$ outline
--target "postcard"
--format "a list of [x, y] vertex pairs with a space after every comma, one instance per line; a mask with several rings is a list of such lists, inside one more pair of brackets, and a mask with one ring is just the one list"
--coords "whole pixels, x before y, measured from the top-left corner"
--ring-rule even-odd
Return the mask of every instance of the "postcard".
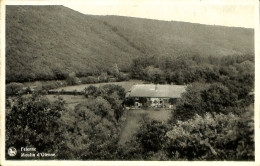
[[179, 1], [159, 0], [151, 1], [145, 0], [137, 1], [133, 0], [65, 1], [21, 1], [7, 0], [1, 2], [1, 137], [1, 165], [194, 165], [222, 164], [227, 165], [259, 165], [259, 106], [259, 43], [259, 1]]

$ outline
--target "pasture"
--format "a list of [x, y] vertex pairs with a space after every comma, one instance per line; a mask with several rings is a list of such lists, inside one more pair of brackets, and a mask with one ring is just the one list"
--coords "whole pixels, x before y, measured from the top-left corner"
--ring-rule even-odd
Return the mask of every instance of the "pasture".
[[58, 99], [58, 97], [60, 97], [64, 99], [65, 101], [66, 106], [70, 109], [74, 109], [76, 105], [83, 102], [87, 100], [87, 98], [85, 96], [81, 95], [74, 95], [76, 96], [72, 95], [46, 95], [46, 96], [50, 101], [54, 101]]
[[75, 91], [80, 92], [84, 90], [86, 88], [92, 85], [93, 86], [99, 87], [102, 86], [109, 84], [113, 84], [122, 86], [125, 90], [127, 92], [133, 85], [143, 83], [143, 81], [139, 80], [128, 80], [130, 81], [114, 82], [99, 83], [93, 84], [85, 84], [69, 86], [59, 88], [51, 90], [52, 91], [71, 91], [69, 92]]

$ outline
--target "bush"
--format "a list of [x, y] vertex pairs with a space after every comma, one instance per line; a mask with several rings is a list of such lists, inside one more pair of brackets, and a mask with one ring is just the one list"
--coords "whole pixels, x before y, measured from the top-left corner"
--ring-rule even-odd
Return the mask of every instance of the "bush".
[[68, 74], [68, 75], [66, 79], [67, 84], [70, 85], [75, 85], [79, 83], [79, 79], [77, 78], [75, 73], [72, 73]]
[[52, 70], [52, 71], [56, 79], [60, 80], [64, 80], [66, 77], [65, 71], [64, 73], [60, 68], [55, 68], [53, 69]]
[[55, 84], [57, 83], [48, 83], [50, 84], [44, 85], [42, 87], [43, 90], [48, 90], [57, 88], [59, 87]]
[[26, 95], [27, 94], [32, 93], [32, 91], [30, 87], [27, 87], [25, 90]]
[[21, 91], [23, 87], [23, 84], [21, 83], [12, 82], [14, 83], [7, 84], [6, 87], [6, 95], [9, 96], [13, 96], [18, 94], [20, 90]]
[[168, 129], [167, 130], [167, 125], [161, 122], [156, 121], [152, 120], [154, 121], [144, 123], [140, 128], [136, 136], [137, 137], [137, 141], [140, 142], [141, 145], [144, 152], [144, 153], [153, 152], [157, 152], [162, 149], [164, 142], [165, 144], [166, 139], [165, 135]]
[[96, 97], [98, 95], [96, 95], [98, 88], [92, 85], [89, 86], [85, 88], [84, 89], [84, 93], [85, 97], [89, 97], [92, 96]]
[[108, 76], [106, 72], [102, 72], [98, 78], [98, 81], [101, 82], [108, 82]]
[[85, 77], [81, 78], [81, 83], [83, 84], [87, 84], [98, 83], [98, 78], [93, 76], [87, 76], [89, 77]]
[[125, 74], [121, 72], [120, 72], [117, 77], [117, 81], [129, 81], [130, 79], [129, 75]]

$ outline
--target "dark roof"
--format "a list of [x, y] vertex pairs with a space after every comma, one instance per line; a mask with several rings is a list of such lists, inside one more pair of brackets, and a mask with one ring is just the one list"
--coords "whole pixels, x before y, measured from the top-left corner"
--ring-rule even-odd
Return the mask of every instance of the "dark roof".
[[132, 87], [128, 95], [130, 97], [145, 97], [164, 98], [180, 98], [182, 93], [186, 91], [186, 86], [180, 85], [164, 85], [146, 84], [137, 84]]

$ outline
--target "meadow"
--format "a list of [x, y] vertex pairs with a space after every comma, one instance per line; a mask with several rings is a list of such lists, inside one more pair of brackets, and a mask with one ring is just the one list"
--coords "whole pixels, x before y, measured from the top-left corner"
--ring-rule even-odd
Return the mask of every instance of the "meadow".
[[85, 102], [87, 101], [86, 97], [85, 97], [82, 95], [45, 95], [50, 101], [54, 101], [58, 99], [60, 96], [65, 102], [66, 107], [70, 109], [74, 109], [76, 105], [78, 105], [80, 103]]
[[91, 84], [85, 84], [69, 86], [59, 88], [51, 90], [52, 91], [58, 91], [56, 92], [63, 91], [71, 92], [75, 91], [80, 92], [84, 91], [84, 89], [90, 86], [100, 87], [106, 85], [111, 84], [115, 85], [119, 85], [123, 87], [124, 88], [126, 92], [130, 90], [133, 85], [142, 83], [145, 81], [137, 80], [128, 80], [130, 81], [114, 82], [97, 83]]

